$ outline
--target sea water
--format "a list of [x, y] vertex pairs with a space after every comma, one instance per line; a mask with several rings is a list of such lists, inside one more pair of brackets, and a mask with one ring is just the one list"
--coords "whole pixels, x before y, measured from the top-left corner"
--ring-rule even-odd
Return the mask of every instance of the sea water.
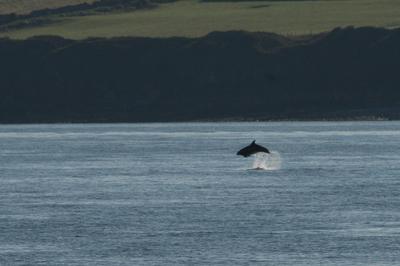
[[[0, 125], [0, 265], [353, 265], [400, 265], [400, 122], [282, 122], [277, 123], [102, 124], [80, 125]], [[270, 149], [273, 154], [246, 158], [236, 155], [237, 151], [254, 140]]]

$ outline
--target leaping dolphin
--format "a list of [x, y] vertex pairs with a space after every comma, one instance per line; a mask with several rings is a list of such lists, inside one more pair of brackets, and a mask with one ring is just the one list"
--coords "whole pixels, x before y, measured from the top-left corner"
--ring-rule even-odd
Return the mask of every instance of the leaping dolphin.
[[248, 157], [256, 153], [261, 152], [268, 153], [269, 155], [270, 151], [268, 149], [262, 146], [255, 143], [255, 139], [251, 144], [243, 148], [237, 152], [237, 155], [241, 155], [245, 157]]

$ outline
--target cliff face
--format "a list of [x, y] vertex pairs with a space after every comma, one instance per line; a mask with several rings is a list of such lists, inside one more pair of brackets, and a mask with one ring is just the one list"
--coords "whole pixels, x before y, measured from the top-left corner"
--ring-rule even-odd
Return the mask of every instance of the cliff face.
[[400, 118], [400, 30], [389, 30], [373, 28], [346, 28], [319, 35], [300, 38], [289, 38], [267, 33], [229, 32], [215, 32], [198, 39], [175, 38], [163, 39], [132, 38], [94, 39], [73, 41], [55, 37], [39, 37], [21, 41], [0, 39], [0, 122], [25, 122], [172, 121], [211, 119], [305, 119], [350, 118], [356, 116], [380, 116], [390, 118]]

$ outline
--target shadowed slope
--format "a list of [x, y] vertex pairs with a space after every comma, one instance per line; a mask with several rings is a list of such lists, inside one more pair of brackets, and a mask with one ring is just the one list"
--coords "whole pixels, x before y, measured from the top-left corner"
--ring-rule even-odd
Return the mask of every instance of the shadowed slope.
[[77, 121], [167, 121], [240, 119], [336, 119], [372, 116], [377, 117], [400, 118], [400, 77], [397, 72], [400, 67], [400, 30], [388, 30], [373, 28], [347, 28], [301, 39], [293, 39], [266, 33], [228, 32], [213, 33], [205, 37], [196, 39], [178, 38], [159, 39], [139, 38], [90, 39], [82, 41], [74, 41], [53, 37], [40, 37], [24, 41], [0, 40], [0, 69], [2, 76], [0, 83], [0, 122]]

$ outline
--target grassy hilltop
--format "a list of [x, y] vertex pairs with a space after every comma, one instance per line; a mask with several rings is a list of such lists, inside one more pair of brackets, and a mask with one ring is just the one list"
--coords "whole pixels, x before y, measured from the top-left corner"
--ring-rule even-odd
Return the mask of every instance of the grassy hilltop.
[[[51, 23], [0, 32], [0, 36], [6, 36], [14, 38], [25, 38], [37, 35], [59, 35], [67, 38], [82, 39], [93, 36], [100, 37], [127, 36], [163, 37], [179, 36], [190, 37], [202, 36], [212, 31], [244, 30], [249, 31], [264, 31], [290, 35], [313, 34], [330, 30], [339, 26], [372, 26], [392, 28], [400, 26], [400, 0], [326, 0], [304, 1], [218, 1], [182, 0], [165, 4], [160, 4], [157, 8], [103, 13], [96, 13], [84, 16], [49, 16]], [[83, 0], [42, 1], [13, 0], [14, 4], [32, 2], [69, 2], [73, 3], [88, 2]], [[11, 3], [10, 0], [0, 0], [0, 9], [7, 2]]]

